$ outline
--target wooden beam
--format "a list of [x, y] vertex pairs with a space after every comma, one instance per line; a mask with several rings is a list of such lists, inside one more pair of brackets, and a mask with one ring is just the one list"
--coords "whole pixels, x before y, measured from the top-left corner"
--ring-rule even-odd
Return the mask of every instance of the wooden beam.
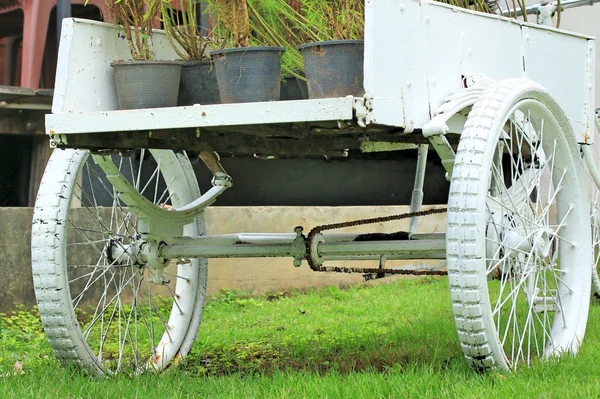
[[46, 165], [52, 152], [52, 148], [50, 148], [47, 136], [43, 135], [37, 135], [33, 137], [32, 146], [30, 176], [29, 191], [28, 206], [34, 206], [37, 194]]
[[44, 124], [45, 120], [45, 115], [48, 111], [43, 110], [23, 109], [0, 108], [0, 134], [22, 134], [33, 135], [38, 134], [43, 135], [45, 132], [45, 128]]

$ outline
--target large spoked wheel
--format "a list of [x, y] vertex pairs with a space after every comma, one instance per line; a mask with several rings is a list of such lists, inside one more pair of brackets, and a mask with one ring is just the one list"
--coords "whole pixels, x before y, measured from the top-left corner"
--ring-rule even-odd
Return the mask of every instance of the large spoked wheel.
[[[145, 370], [161, 371], [174, 358], [188, 353], [196, 336], [202, 313], [207, 277], [207, 260], [197, 259], [167, 266], [159, 282], [154, 278], [155, 270], [136, 257], [140, 235], [137, 229], [136, 217], [129, 211], [87, 151], [71, 150], [56, 150], [50, 159], [40, 187], [34, 211], [32, 233], [32, 259], [35, 290], [41, 317], [47, 337], [57, 357], [63, 361], [76, 364], [93, 374], [112, 374], [120, 372], [139, 373]], [[112, 156], [113, 162], [138, 192], [161, 208], [180, 207], [199, 197], [199, 189], [186, 154], [163, 150], [143, 150], [128, 157]], [[199, 217], [184, 228], [184, 235], [197, 236], [204, 233], [203, 218]]]
[[463, 351], [468, 362], [477, 369], [513, 370], [522, 365], [566, 352], [575, 353], [584, 335], [589, 307], [590, 281], [592, 259], [589, 206], [582, 165], [572, 130], [563, 112], [542, 87], [528, 80], [510, 79], [490, 87], [474, 105], [461, 136], [452, 177], [448, 204], [447, 239], [448, 268], [454, 316]]
[[593, 181], [590, 180], [591, 187], [590, 192], [591, 219], [592, 231], [593, 260], [592, 269], [592, 294], [595, 301], [600, 301], [600, 279], [598, 269], [600, 266], [600, 191]]
[[[596, 301], [600, 301], [600, 278], [598, 270], [600, 266], [600, 189], [592, 176], [595, 172], [589, 169], [595, 169], [588, 164], [589, 181], [590, 189], [591, 218], [592, 226], [592, 239], [594, 259], [592, 269], [592, 291], [593, 297]], [[594, 150], [589, 150], [591, 151], [587, 154], [592, 156], [592, 163], [595, 164], [600, 154], [597, 146], [593, 146]], [[597, 130], [600, 132], [600, 108], [596, 109], [595, 122]]]

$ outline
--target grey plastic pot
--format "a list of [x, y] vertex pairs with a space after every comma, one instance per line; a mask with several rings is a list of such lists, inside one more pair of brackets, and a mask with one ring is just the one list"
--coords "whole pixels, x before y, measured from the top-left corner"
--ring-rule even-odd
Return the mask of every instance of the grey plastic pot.
[[291, 78], [286, 78], [281, 82], [280, 97], [281, 100], [300, 100], [308, 98], [307, 85], [306, 81], [295, 77], [289, 77]]
[[177, 106], [180, 79], [182, 66], [181, 62], [171, 61], [118, 61], [111, 64], [115, 82], [119, 109], [133, 109], [167, 107]]
[[182, 69], [179, 90], [179, 94], [178, 105], [209, 104], [216, 104], [220, 103], [220, 99], [216, 73], [211, 61], [195, 61], [190, 62], [185, 62]]
[[285, 49], [281, 47], [248, 47], [244, 48], [235, 48], [212, 51], [210, 54], [215, 68], [221, 102], [227, 103], [275, 101], [280, 100], [281, 55]]
[[349, 95], [356, 96], [364, 95], [363, 81], [364, 77], [364, 40], [335, 40], [303, 44], [297, 47], [303, 56], [308, 90], [308, 97], [312, 99], [319, 98], [344, 97]]

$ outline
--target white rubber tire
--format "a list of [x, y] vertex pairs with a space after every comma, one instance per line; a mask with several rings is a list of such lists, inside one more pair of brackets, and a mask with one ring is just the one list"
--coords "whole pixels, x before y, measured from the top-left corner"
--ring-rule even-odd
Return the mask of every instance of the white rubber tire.
[[447, 222], [447, 260], [453, 312], [460, 342], [468, 363], [477, 369], [513, 370], [521, 365], [566, 352], [576, 353], [585, 332], [589, 307], [590, 281], [592, 259], [589, 208], [585, 179], [576, 141], [571, 128], [562, 110], [545, 90], [534, 82], [523, 79], [508, 79], [489, 87], [472, 108], [460, 139], [450, 186]]
[[593, 256], [594, 256], [592, 268], [592, 297], [596, 302], [600, 301], [600, 278], [598, 273], [598, 269], [600, 266], [600, 191], [593, 182], [591, 182], [590, 197], [592, 231]]
[[[110, 222], [104, 219], [107, 209], [95, 206], [96, 198], [82, 192], [80, 181], [88, 179], [101, 189], [110, 192], [112, 188], [103, 180], [102, 171], [85, 164], [93, 159], [87, 151], [71, 150], [56, 150], [51, 156], [41, 183], [34, 210], [32, 229], [32, 263], [35, 291], [41, 317], [47, 337], [57, 357], [64, 362], [75, 364], [92, 374], [114, 374], [127, 370], [134, 374], [149, 369], [160, 372], [173, 358], [187, 355], [196, 337], [202, 315], [207, 279], [207, 263], [205, 259], [195, 259], [188, 263], [175, 266], [175, 275], [164, 289], [171, 297], [172, 307], [155, 307], [157, 299], [150, 287], [144, 292], [148, 274], [141, 266], [109, 263], [104, 252], [98, 251], [96, 264], [78, 265], [93, 270], [83, 276], [88, 280], [82, 289], [70, 280], [83, 279], [76, 273], [78, 264], [70, 265], [70, 258], [87, 245], [97, 248], [111, 237], [123, 237], [135, 234], [126, 232], [123, 226], [127, 220], [131, 223], [128, 212], [115, 195], [110, 213]], [[198, 198], [200, 193], [192, 168], [185, 154], [159, 150], [151, 153], [171, 161], [164, 162], [160, 174], [175, 177], [169, 184], [170, 199], [172, 206], [177, 207]], [[73, 210], [74, 203], [93, 203], [87, 208], [97, 219], [102, 241], [98, 243], [88, 237], [100, 237], [99, 233], [91, 233], [75, 225], [78, 212]], [[82, 310], [76, 306], [86, 300], [94, 304], [85, 307], [95, 311], [84, 335]], [[185, 235], [199, 235], [204, 233], [203, 216], [184, 228]], [[148, 336], [146, 341], [142, 340], [144, 326]], [[84, 236], [78, 246], [76, 242], [78, 236]], [[95, 297], [99, 288], [102, 293], [99, 299]], [[95, 176], [90, 170], [98, 170]]]

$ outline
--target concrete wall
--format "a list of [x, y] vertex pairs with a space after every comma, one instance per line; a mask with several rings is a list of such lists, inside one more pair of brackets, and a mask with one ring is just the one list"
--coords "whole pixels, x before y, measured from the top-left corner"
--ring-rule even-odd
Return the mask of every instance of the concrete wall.
[[[294, 226], [303, 225], [307, 233], [314, 226], [329, 223], [408, 212], [408, 207], [404, 206], [394, 207], [212, 207], [207, 210], [206, 219], [209, 234], [219, 234], [239, 232], [293, 232]], [[305, 261], [300, 268], [293, 267], [291, 258], [267, 258], [265, 259], [214, 259], [209, 262], [209, 273], [208, 290], [210, 295], [225, 287], [237, 290], [243, 290], [256, 294], [277, 290], [318, 286], [341, 286], [363, 282], [360, 275], [317, 273], [311, 271]], [[2, 258], [0, 265], [0, 279], [3, 283], [0, 292], [0, 311], [7, 311], [15, 308], [18, 303], [28, 306], [36, 305], [32, 283], [30, 251], [32, 208], [0, 208], [0, 254]], [[391, 232], [408, 229], [408, 221], [404, 221], [346, 229], [345, 232]], [[443, 232], [445, 228], [445, 215], [423, 217], [420, 232]], [[388, 262], [390, 267], [400, 262]]]
[[16, 305], [22, 303], [28, 306], [35, 304], [32, 282], [30, 244], [32, 208], [0, 208], [0, 254], [1, 258], [0, 265], [0, 280], [2, 284], [0, 291], [0, 311], [6, 311], [12, 309]]

